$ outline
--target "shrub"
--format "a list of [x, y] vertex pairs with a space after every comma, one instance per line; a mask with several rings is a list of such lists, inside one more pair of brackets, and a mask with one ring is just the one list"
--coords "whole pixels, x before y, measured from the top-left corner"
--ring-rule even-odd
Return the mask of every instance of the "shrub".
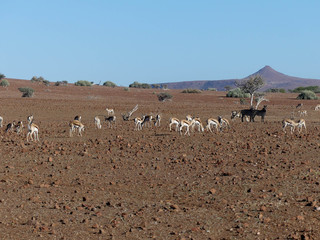
[[27, 87], [23, 87], [25, 88], [18, 88], [19, 91], [23, 93], [22, 97], [32, 97], [34, 93], [34, 89]]
[[217, 89], [215, 88], [208, 88], [208, 91], [217, 91]]
[[124, 91], [129, 91], [129, 89], [130, 88], [126, 87], [125, 86]]
[[10, 84], [8, 80], [7, 79], [3, 79], [0, 83], [0, 86], [4, 87], [8, 87]]
[[42, 81], [44, 85], [49, 86], [50, 86], [50, 82], [48, 80], [44, 80]]
[[109, 87], [113, 87], [113, 88], [117, 86], [116, 84], [110, 81], [107, 81], [103, 83], [103, 86]]
[[148, 84], [146, 83], [140, 83], [135, 81], [135, 82], [129, 85], [130, 88], [141, 88], [148, 89], [152, 87]]
[[313, 100], [317, 100], [318, 98], [314, 92], [309, 90], [305, 90], [303, 91], [298, 95], [297, 99]]
[[66, 85], [68, 84], [68, 82], [64, 80], [65, 81], [58, 81], [54, 84], [55, 86]]
[[202, 91], [198, 89], [185, 89], [181, 92], [184, 93], [201, 93]]
[[239, 88], [235, 88], [229, 91], [228, 92], [226, 95], [226, 97], [241, 98], [249, 98], [250, 96], [250, 94], [249, 93], [245, 93]]
[[287, 91], [283, 88], [270, 88], [268, 89], [264, 92], [276, 93], [281, 92], [279, 93], [284, 93]]
[[158, 100], [162, 102], [168, 100], [172, 98], [172, 95], [166, 92], [162, 92], [162, 93], [157, 94]]
[[320, 93], [320, 89], [319, 86], [309, 86], [305, 87], [299, 87], [292, 90], [292, 92], [297, 93], [303, 93], [301, 92], [307, 90], [310, 91], [317, 93]]
[[47, 81], [41, 76], [39, 77], [33, 76], [31, 80], [32, 84], [33, 83], [37, 82], [35, 83], [41, 83], [45, 81]]
[[80, 80], [74, 83], [76, 84], [74, 85], [79, 86], [90, 86], [93, 84], [91, 82], [84, 80]]

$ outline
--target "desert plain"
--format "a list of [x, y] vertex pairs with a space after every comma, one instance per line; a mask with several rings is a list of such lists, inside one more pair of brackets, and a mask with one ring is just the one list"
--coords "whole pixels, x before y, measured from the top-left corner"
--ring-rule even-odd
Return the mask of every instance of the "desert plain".
[[[239, 99], [225, 97], [226, 92], [205, 91], [199, 94], [187, 94], [177, 90], [165, 90], [173, 96], [172, 101], [158, 102], [157, 93], [165, 91], [158, 89], [126, 89], [121, 87], [111, 88], [102, 86], [78, 87], [71, 84], [67, 86], [46, 86], [28, 81], [9, 79], [10, 87], [0, 89], [0, 114], [4, 119], [4, 125], [0, 131], [0, 239], [203, 239], [320, 239], [320, 112], [313, 110], [319, 102], [315, 100], [297, 100], [294, 93], [270, 93], [265, 96], [270, 100], [259, 105], [268, 105], [265, 122], [261, 122], [258, 116], [253, 124], [238, 120], [230, 120], [231, 110], [248, 109], [249, 105], [239, 105]], [[190, 136], [180, 136], [178, 132], [169, 131], [169, 120], [172, 116], [183, 120], [187, 114], [199, 117], [205, 123], [206, 119], [221, 116], [229, 119], [232, 128], [216, 133], [193, 131]], [[134, 121], [123, 121], [121, 114], [132, 109], [137, 103], [139, 107], [132, 117], [140, 117], [145, 114], [161, 114], [161, 127], [147, 126], [140, 131], [134, 131]], [[300, 101], [307, 112], [306, 121], [307, 131], [283, 133], [281, 121], [294, 115], [296, 120], [300, 118], [295, 107]], [[111, 128], [104, 121], [101, 129], [95, 129], [94, 115], [106, 115], [105, 107], [113, 108], [117, 119], [115, 127]], [[28, 115], [34, 115], [34, 121], [39, 127], [40, 142], [26, 142]], [[81, 115], [85, 130], [82, 136], [69, 136], [69, 122], [77, 115]], [[14, 132], [5, 132], [5, 125], [13, 121], [23, 121], [25, 128], [20, 135]], [[31, 98], [22, 98], [17, 87], [33, 87], [36, 94]]]

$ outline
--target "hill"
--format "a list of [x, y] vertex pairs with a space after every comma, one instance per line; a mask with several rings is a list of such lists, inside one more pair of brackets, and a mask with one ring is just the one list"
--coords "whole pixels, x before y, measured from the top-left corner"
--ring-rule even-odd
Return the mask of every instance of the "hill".
[[164, 83], [160, 83], [167, 85], [169, 89], [184, 89], [188, 88], [201, 89], [215, 88], [219, 91], [224, 91], [226, 86], [235, 87], [234, 82], [238, 80], [246, 79], [250, 76], [258, 74], [261, 75], [266, 82], [266, 85], [261, 89], [264, 90], [271, 88], [283, 88], [287, 90], [296, 88], [302, 86], [320, 86], [320, 80], [316, 79], [311, 79], [289, 76], [279, 72], [275, 70], [269, 66], [266, 66], [258, 71], [244, 78], [240, 79], [215, 80], [186, 81], [180, 82]]

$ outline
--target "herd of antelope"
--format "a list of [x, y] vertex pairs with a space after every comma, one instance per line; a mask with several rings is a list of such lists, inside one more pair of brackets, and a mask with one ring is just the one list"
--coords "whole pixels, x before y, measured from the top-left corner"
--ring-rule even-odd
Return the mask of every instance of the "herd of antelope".
[[[180, 120], [174, 117], [170, 118], [169, 123], [169, 130], [172, 131], [173, 129], [182, 135], [184, 130], [184, 135], [190, 135], [190, 130], [194, 132], [196, 128], [200, 132], [204, 132], [204, 130], [213, 133], [214, 131], [219, 132], [223, 131], [225, 128], [230, 129], [230, 124], [227, 119], [220, 116], [216, 119], [212, 118], [207, 119], [205, 129], [199, 117], [193, 117], [187, 114], [186, 119]], [[254, 122], [255, 116], [260, 116], [263, 123], [267, 106], [265, 105], [262, 110], [256, 110], [252, 108], [239, 111], [231, 111], [231, 120], [233, 121], [237, 118], [241, 118], [241, 121]], [[152, 125], [160, 127], [161, 115], [157, 114], [154, 118], [152, 115], [143, 115], [141, 118], [137, 117], [133, 119], [134, 123], [134, 130], [138, 131], [142, 130], [144, 126], [150, 126]], [[286, 127], [289, 127], [292, 135], [296, 127], [299, 134], [304, 129], [307, 131], [305, 119], [301, 119], [297, 121], [288, 118], [282, 121], [282, 129], [286, 134]], [[101, 121], [99, 117], [100, 116], [104, 117], [105, 122], [107, 122], [110, 129], [116, 124], [116, 117], [113, 109], [106, 108], [107, 116], [103, 115], [98, 115], [94, 117], [95, 129], [102, 129]], [[33, 121], [34, 117], [31, 115], [27, 117], [27, 141], [39, 141], [39, 128]], [[81, 121], [81, 116], [75, 116], [73, 120], [69, 122], [69, 134], [71, 138], [76, 130], [80, 137], [86, 128]], [[23, 121], [18, 121], [17, 123], [14, 121], [7, 124], [5, 132], [13, 131], [20, 135], [24, 127]], [[301, 109], [297, 112], [301, 116], [307, 116], [307, 111], [302, 109], [303, 103], [296, 105], [296, 109]], [[3, 128], [3, 117], [0, 116], [0, 128]], [[320, 110], [320, 104], [314, 108], [315, 112]]]

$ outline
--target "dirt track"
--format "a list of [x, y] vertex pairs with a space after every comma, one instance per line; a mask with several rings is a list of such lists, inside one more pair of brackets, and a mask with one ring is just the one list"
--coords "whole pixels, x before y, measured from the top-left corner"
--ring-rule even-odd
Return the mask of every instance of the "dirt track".
[[[126, 91], [122, 88], [59, 86], [46, 87], [19, 81], [12, 81], [8, 90], [2, 89], [0, 97], [1, 107], [0, 114], [6, 122], [23, 120], [25, 124], [28, 115], [33, 114], [35, 123], [40, 127], [40, 143], [26, 143], [26, 130], [19, 136], [15, 133], [6, 133], [1, 128], [0, 145], [0, 233], [1, 239], [182, 239], [320, 239], [320, 211], [315, 209], [320, 206], [320, 167], [319, 150], [320, 130], [319, 112], [312, 110], [318, 101], [304, 101], [304, 109], [308, 111], [306, 119], [308, 133], [285, 134], [281, 128], [281, 120], [290, 115], [298, 101], [295, 94], [270, 94], [266, 121], [262, 124], [259, 117], [255, 123], [242, 123], [238, 120], [231, 122], [232, 128], [221, 133], [193, 132], [189, 138], [168, 130], [169, 117], [184, 118], [188, 114], [200, 117], [204, 122], [207, 118], [221, 115], [229, 119], [231, 111], [243, 108], [236, 99], [225, 98], [225, 92], [204, 92], [200, 94], [183, 94], [176, 90], [168, 90], [174, 96], [171, 102], [158, 102], [155, 94], [161, 90], [146, 90], [132, 89]], [[139, 109], [133, 116], [152, 113], [162, 115], [161, 127], [147, 127], [140, 131], [134, 131], [134, 122], [123, 122], [120, 114], [133, 108], [138, 103]], [[115, 109], [117, 120], [116, 128], [110, 130], [105, 122], [100, 130], [94, 129], [94, 115], [104, 114], [107, 106]], [[76, 115], [81, 115], [86, 129], [82, 137], [69, 137], [68, 123]], [[36, 90], [33, 98], [23, 99], [16, 87], [31, 86]]]

